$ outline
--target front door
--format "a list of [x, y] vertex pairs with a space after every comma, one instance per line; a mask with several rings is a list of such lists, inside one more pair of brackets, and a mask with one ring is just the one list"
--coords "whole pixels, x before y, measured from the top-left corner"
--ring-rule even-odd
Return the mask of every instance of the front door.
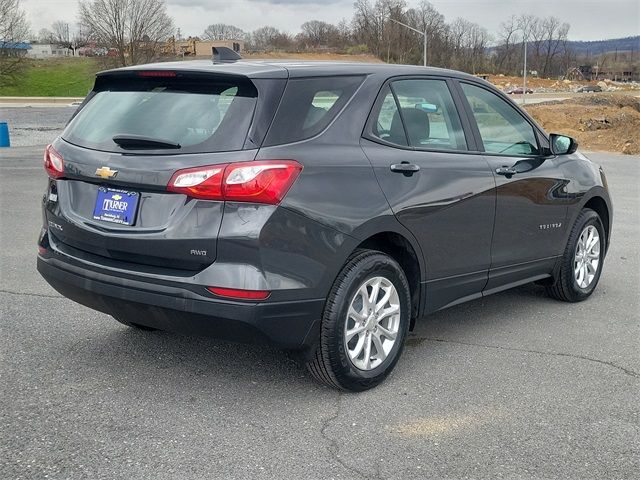
[[483, 86], [461, 81], [461, 91], [466, 100], [476, 134], [495, 177], [497, 189], [495, 229], [493, 236], [490, 276], [486, 291], [498, 289], [548, 273], [555, 263], [555, 257], [562, 254], [566, 223], [567, 205], [565, 199], [567, 180], [556, 164], [558, 159], [544, 157], [534, 127], [519, 110], [506, 100]]
[[372, 163], [379, 182], [398, 220], [415, 235], [422, 249], [427, 269], [426, 310], [432, 311], [460, 300], [479, 296], [486, 283], [491, 260], [491, 238], [493, 230], [495, 202], [495, 179], [484, 156], [475, 150], [475, 143], [463, 127], [466, 117], [458, 114], [446, 78], [420, 78], [397, 79], [385, 87], [373, 110], [362, 145], [365, 153]]

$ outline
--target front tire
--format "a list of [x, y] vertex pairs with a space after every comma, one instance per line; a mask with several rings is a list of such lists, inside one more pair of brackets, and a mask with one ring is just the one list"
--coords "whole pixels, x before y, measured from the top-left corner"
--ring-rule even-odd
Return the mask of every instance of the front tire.
[[394, 368], [402, 352], [410, 321], [411, 303], [409, 284], [402, 269], [395, 260], [383, 253], [371, 250], [357, 250], [349, 259], [339, 274], [327, 298], [323, 314], [319, 345], [312, 360], [306, 366], [314, 378], [327, 385], [342, 390], [361, 391], [373, 388], [384, 380]]
[[552, 285], [547, 288], [548, 295], [556, 299], [568, 302], [579, 302], [588, 298], [596, 288], [602, 271], [606, 248], [606, 240], [605, 231], [600, 218], [596, 212], [590, 209], [583, 209], [579, 215], [571, 231], [568, 242], [561, 260], [559, 270]]

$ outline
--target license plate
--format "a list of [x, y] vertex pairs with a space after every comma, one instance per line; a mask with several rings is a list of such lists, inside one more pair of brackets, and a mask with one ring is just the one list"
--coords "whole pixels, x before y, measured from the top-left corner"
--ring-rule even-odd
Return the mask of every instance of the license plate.
[[132, 225], [134, 222], [139, 199], [139, 193], [122, 190], [109, 189], [100, 186], [98, 193], [92, 219], [124, 225]]

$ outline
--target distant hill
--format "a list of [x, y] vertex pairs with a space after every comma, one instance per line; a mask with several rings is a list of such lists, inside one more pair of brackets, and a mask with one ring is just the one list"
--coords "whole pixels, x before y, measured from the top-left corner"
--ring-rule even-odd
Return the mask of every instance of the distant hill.
[[[622, 38], [591, 41], [568, 41], [566, 46], [580, 56], [587, 55], [598, 55], [611, 52], [628, 52], [632, 51], [637, 54], [640, 53], [640, 36], [631, 36]], [[498, 47], [492, 46], [488, 48], [488, 52], [494, 52]], [[532, 46], [533, 41], [528, 44]]]
[[640, 52], [640, 36], [632, 36], [623, 38], [592, 41], [568, 41], [568, 48], [580, 55], [598, 55], [603, 53], [614, 52], [617, 50], [618, 52], [631, 51]]

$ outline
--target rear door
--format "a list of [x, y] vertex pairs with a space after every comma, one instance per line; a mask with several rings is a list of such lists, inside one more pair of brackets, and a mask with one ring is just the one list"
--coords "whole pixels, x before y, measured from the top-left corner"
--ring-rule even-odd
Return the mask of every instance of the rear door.
[[541, 137], [534, 126], [515, 106], [485, 86], [467, 82], [460, 82], [461, 90], [477, 139], [494, 174], [497, 186], [495, 230], [493, 236], [490, 278], [487, 287], [488, 291], [494, 290], [549, 273], [555, 264], [555, 257], [561, 254], [566, 230], [567, 198], [567, 178], [557, 164], [557, 159], [544, 156]]
[[51, 180], [46, 200], [46, 214], [52, 243], [61, 251], [99, 263], [125, 267], [131, 263], [187, 271], [199, 271], [216, 259], [216, 240], [223, 213], [223, 202], [196, 199], [167, 191], [167, 186], [175, 171], [187, 168], [254, 160], [257, 150], [251, 139], [252, 120], [258, 108], [258, 89], [247, 77], [164, 71], [126, 71], [98, 77], [91, 97], [52, 146], [64, 160], [64, 179]]
[[477, 152], [464, 115], [458, 114], [448, 80], [444, 78], [420, 77], [394, 80], [384, 87], [372, 112], [362, 144], [364, 151], [372, 163], [379, 182], [397, 218], [415, 235], [421, 246], [427, 268], [426, 307], [430, 312], [461, 299], [479, 296], [486, 283], [491, 259], [490, 253], [495, 204], [495, 181], [485, 158]]

